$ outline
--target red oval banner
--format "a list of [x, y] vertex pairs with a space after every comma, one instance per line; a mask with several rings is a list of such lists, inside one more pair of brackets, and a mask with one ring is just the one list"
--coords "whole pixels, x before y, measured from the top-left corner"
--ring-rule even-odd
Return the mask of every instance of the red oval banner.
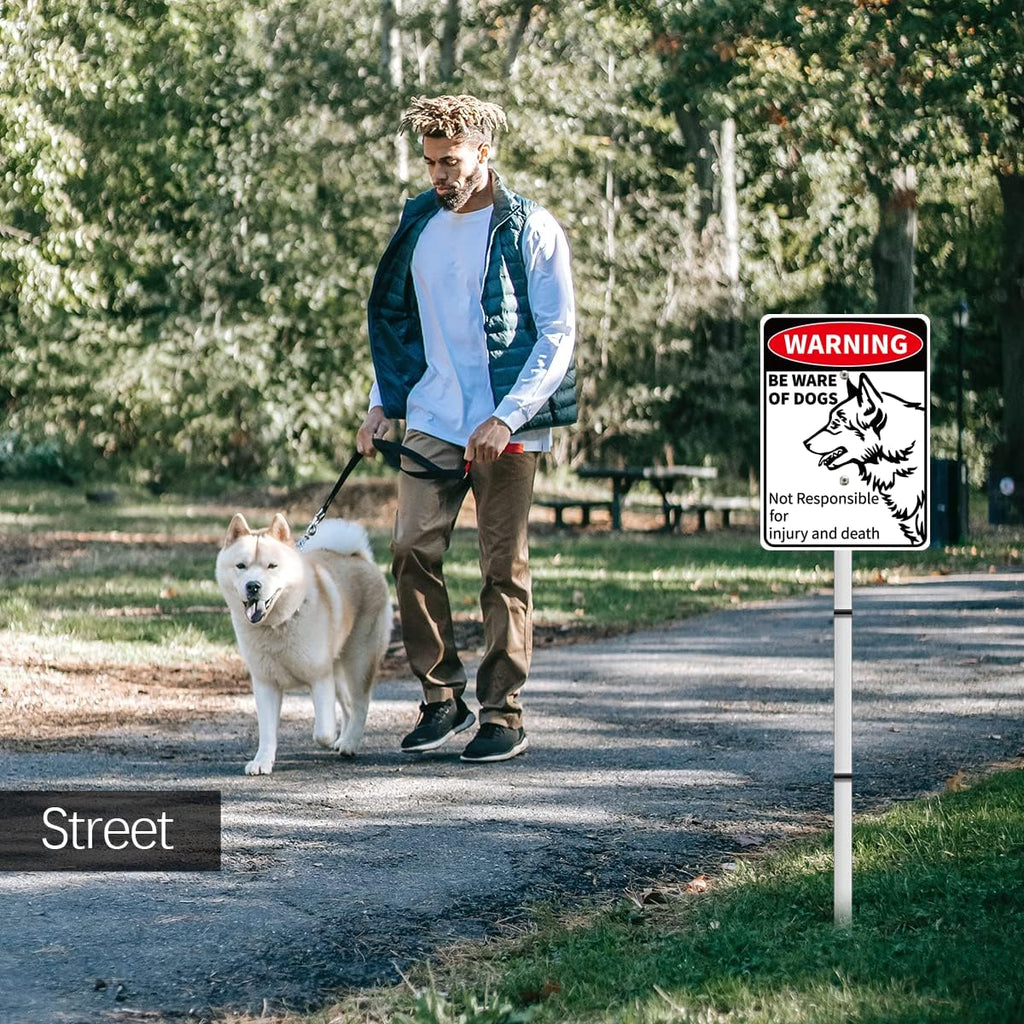
[[767, 347], [774, 354], [788, 360], [818, 366], [845, 367], [874, 366], [903, 360], [919, 353], [924, 347], [924, 339], [904, 328], [878, 323], [836, 321], [811, 324], [778, 332], [768, 339]]

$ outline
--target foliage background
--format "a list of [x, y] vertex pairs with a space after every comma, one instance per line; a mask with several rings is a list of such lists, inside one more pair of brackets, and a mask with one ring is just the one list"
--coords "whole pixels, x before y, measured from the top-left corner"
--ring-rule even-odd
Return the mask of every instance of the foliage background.
[[976, 483], [994, 458], [1020, 459], [1022, 327], [1013, 314], [1021, 294], [1020, 86], [1024, 48], [1019, 11], [1011, 4], [862, 0], [838, 6], [783, 2], [444, 0], [89, 0], [7, 0], [0, 13], [0, 475], [130, 479], [155, 488], [254, 479], [291, 483], [327, 472], [351, 447], [371, 379], [363, 311], [374, 267], [406, 196], [427, 186], [415, 145], [395, 138], [403, 103], [420, 92], [475, 91], [504, 104], [511, 120], [495, 164], [512, 185], [548, 206], [570, 232], [578, 293], [582, 420], [558, 442], [557, 461], [712, 461], [738, 480], [753, 480], [757, 458], [758, 319], [768, 311], [919, 311], [932, 315], [935, 454], [951, 456], [955, 447], [956, 342], [949, 309], [962, 296], [972, 305], [965, 355], [966, 442]]

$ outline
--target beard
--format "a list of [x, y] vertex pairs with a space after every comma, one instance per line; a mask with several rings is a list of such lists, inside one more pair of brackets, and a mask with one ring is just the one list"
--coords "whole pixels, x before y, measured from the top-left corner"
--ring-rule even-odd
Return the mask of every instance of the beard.
[[464, 207], [474, 193], [481, 187], [483, 180], [483, 171], [479, 171], [463, 182], [453, 186], [446, 193], [438, 193], [438, 199], [443, 209], [453, 212], [457, 212]]

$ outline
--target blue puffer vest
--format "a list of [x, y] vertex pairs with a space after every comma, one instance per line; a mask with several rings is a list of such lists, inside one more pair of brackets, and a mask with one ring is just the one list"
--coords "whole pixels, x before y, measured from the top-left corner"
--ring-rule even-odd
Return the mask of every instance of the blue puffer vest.
[[[407, 201], [400, 222], [379, 263], [368, 302], [368, 324], [372, 359], [386, 417], [405, 418], [408, 394], [426, 370], [422, 332], [411, 271], [413, 250], [425, 225], [441, 208], [433, 188]], [[538, 204], [507, 189], [492, 171], [494, 199], [483, 291], [481, 298], [492, 391], [496, 407], [514, 385], [538, 338], [529, 303], [526, 271], [519, 243], [527, 217]], [[576, 421], [575, 368], [571, 367], [556, 391], [522, 430], [572, 424]]]

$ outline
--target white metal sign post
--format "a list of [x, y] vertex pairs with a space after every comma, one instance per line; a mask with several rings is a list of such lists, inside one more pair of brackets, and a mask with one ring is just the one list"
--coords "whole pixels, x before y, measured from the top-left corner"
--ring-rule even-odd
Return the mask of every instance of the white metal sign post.
[[834, 742], [833, 777], [834, 815], [833, 819], [834, 861], [834, 921], [845, 926], [852, 922], [852, 793], [853, 789], [852, 758], [852, 552], [846, 549], [834, 551], [834, 611]]
[[929, 544], [929, 324], [926, 317], [913, 315], [821, 316], [777, 314], [761, 320], [761, 544], [771, 550], [833, 550], [834, 563], [834, 920], [846, 926], [852, 922], [852, 550], [924, 549]]

